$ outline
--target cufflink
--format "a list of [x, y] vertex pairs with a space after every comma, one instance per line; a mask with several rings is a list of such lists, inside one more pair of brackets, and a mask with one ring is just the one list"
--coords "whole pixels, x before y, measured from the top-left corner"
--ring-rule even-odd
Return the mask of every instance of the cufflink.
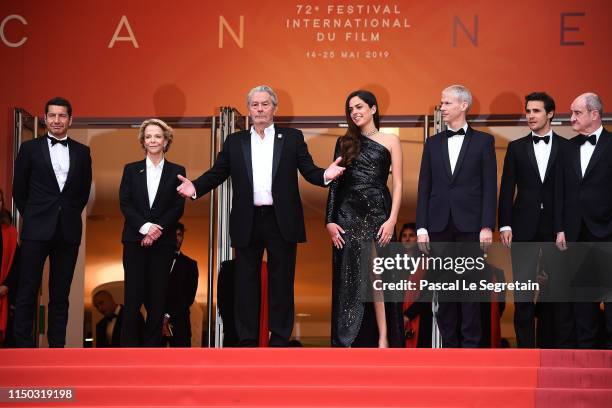
[[140, 172], [138, 173], [143, 173], [144, 171], [144, 169], [142, 169], [138, 171]]
[[277, 136], [277, 138], [281, 139], [282, 138], [282, 134], [280, 132]]

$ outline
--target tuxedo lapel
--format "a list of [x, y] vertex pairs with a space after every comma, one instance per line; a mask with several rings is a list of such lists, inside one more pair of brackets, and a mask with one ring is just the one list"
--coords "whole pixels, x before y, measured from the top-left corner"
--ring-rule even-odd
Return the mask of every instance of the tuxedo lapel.
[[277, 171], [280, 163], [280, 158], [282, 154], [282, 150], [285, 138], [284, 138], [282, 133], [280, 133], [278, 128], [274, 128], [276, 129], [274, 141], [273, 157], [272, 180], [274, 180]]
[[448, 138], [446, 133], [445, 133], [441, 135], [440, 143], [441, 145], [441, 153], [442, 157], [441, 158], [445, 168], [447, 175], [449, 179], [452, 179], [452, 175], [450, 161], [448, 146], [448, 142], [449, 138]]
[[587, 167], [585, 171], [584, 178], [588, 177], [589, 174], [596, 165], [601, 158], [603, 153], [606, 149], [610, 140], [610, 138], [603, 130], [596, 145], [593, 153]]
[[[159, 184], [153, 203], [150, 207], [154, 207], [158, 204], [159, 198], [162, 194], [163, 196], [163, 190], [167, 185], [169, 181], [170, 175], [170, 164], [169, 162], [165, 161], [162, 171]], [[147, 191], [147, 195], [148, 197], [148, 193]], [[146, 184], [146, 179], [145, 182]]]
[[463, 161], [467, 153], [471, 139], [472, 139], [471, 135], [473, 131], [469, 125], [463, 140], [460, 151], [454, 171], [452, 175], [452, 181], [454, 181], [461, 168]]
[[69, 185], [69, 184], [71, 180], [74, 176], [77, 166], [78, 167], [76, 163], [77, 163], [78, 157], [77, 159], [76, 149], [72, 146], [74, 146], [72, 139], [68, 138], [68, 142], [69, 164], [69, 169], [65, 185]]
[[[526, 138], [526, 143], [525, 147], [526, 149], [526, 153], [533, 170], [534, 170], [538, 181], [542, 182], [537, 161], [535, 154], [534, 144], [530, 136]], [[550, 158], [549, 160], [549, 165], [550, 163]]]
[[60, 189], [53, 167], [51, 160], [49, 148], [46, 134], [45, 136], [40, 138], [41, 139], [39, 143], [41, 150], [42, 155], [45, 163], [45, 165], [52, 180], [52, 182], [56, 187], [59, 192]]
[[569, 142], [573, 144], [571, 151], [572, 156], [571, 161], [577, 176], [580, 181], [583, 179], [581, 166], [580, 151], [580, 147], [581, 145], [578, 140], [578, 136], [574, 138]]
[[144, 196], [144, 201], [147, 205], [146, 209], [148, 210], [151, 206], [151, 203], [149, 203], [148, 195], [147, 180], [146, 159], [141, 161], [136, 168], [137, 173], [136, 177], [138, 181], [137, 183], [140, 189], [140, 195]]
[[561, 137], [553, 132], [551, 139], [552, 147], [551, 145], [551, 150], [545, 173], [544, 181], [547, 180], [553, 167], [559, 150], [560, 138]]
[[245, 165], [248, 176], [248, 179], [252, 189], [253, 187], [253, 178], [252, 163], [251, 140], [251, 136], [249, 131], [246, 131], [242, 140], [242, 150], [245, 162]]

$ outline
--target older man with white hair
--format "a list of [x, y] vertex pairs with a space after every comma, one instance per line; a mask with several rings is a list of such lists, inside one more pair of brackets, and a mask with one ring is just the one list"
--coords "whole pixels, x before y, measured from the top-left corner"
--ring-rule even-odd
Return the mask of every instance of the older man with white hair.
[[192, 182], [180, 176], [182, 183], [176, 190], [185, 197], [200, 198], [231, 176], [233, 192], [232, 211], [230, 217], [230, 233], [231, 243], [235, 250], [235, 303], [236, 325], [240, 346], [257, 347], [259, 335], [259, 306], [260, 268], [264, 248], [267, 253], [269, 276], [269, 314], [270, 346], [287, 346], [294, 322], [294, 281], [297, 244], [306, 240], [303, 210], [298, 185], [298, 170], [307, 182], [320, 186], [324, 186], [343, 172], [344, 168], [338, 166], [340, 157], [325, 170], [314, 165], [301, 130], [277, 127], [273, 122], [278, 103], [276, 94], [269, 86], [263, 85], [252, 88], [247, 97], [247, 105], [252, 125], [251, 129], [232, 133], [227, 139], [212, 168]]
[[[571, 122], [573, 130], [579, 133], [567, 143], [565, 160], [564, 177], [565, 192], [564, 197], [564, 231], [557, 234], [557, 242], [564, 246], [566, 240], [572, 242], [612, 242], [612, 134], [602, 126], [603, 104], [599, 96], [591, 91], [577, 97], [571, 104]], [[599, 315], [600, 301], [575, 303], [574, 308], [577, 344], [578, 348], [596, 348], [599, 329]], [[607, 332], [605, 348], [612, 349], [612, 303], [605, 302], [606, 333]], [[592, 274], [603, 263], [599, 261], [597, 266], [590, 270]]]
[[[471, 92], [463, 85], [452, 85], [442, 91], [441, 106], [442, 117], [448, 129], [433, 136], [426, 141], [422, 156], [418, 188], [417, 215], [417, 240], [421, 248], [427, 251], [429, 242], [480, 242], [482, 246], [488, 246], [492, 241], [492, 234], [496, 221], [497, 170], [493, 135], [470, 128], [466, 119], [472, 100]], [[459, 303], [447, 293], [440, 293], [439, 309], [436, 317], [442, 338], [443, 347], [458, 347], [473, 348], [478, 347], [481, 340], [480, 308], [478, 303], [468, 299]]]

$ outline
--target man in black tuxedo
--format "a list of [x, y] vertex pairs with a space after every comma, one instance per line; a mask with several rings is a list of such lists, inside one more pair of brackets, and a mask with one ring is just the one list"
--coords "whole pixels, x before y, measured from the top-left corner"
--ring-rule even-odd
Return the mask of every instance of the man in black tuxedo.
[[21, 235], [21, 272], [15, 315], [15, 338], [17, 347], [35, 347], [33, 331], [38, 293], [40, 287], [45, 259], [50, 257], [48, 321], [47, 335], [50, 347], [64, 347], [68, 316], [69, 294], [82, 234], [81, 214], [88, 200], [92, 176], [90, 151], [88, 147], [66, 136], [72, 121], [72, 106], [65, 98], [55, 97], [45, 104], [45, 121], [48, 132], [47, 136], [24, 142], [21, 146], [15, 163], [13, 185], [13, 197], [23, 220]]
[[[96, 325], [96, 348], [121, 347], [121, 333], [123, 321], [123, 305], [116, 303], [110, 292], [104, 290], [100, 290], [93, 296], [93, 306], [104, 316]], [[138, 313], [138, 328], [139, 342], [142, 343], [142, 338], [144, 330], [144, 319], [141, 313]]]
[[260, 269], [264, 248], [267, 252], [269, 276], [269, 314], [270, 346], [287, 346], [294, 322], [294, 279], [297, 244], [306, 240], [302, 205], [298, 185], [297, 171], [310, 183], [322, 186], [339, 176], [344, 169], [338, 166], [340, 157], [325, 170], [315, 166], [304, 139], [302, 132], [296, 129], [276, 127], [272, 121], [277, 108], [277, 96], [270, 87], [263, 85], [252, 89], [247, 96], [247, 104], [253, 126], [249, 130], [237, 132], [228, 137], [212, 168], [193, 182], [183, 177], [178, 178], [184, 183], [177, 189], [182, 196], [196, 198], [203, 196], [231, 176], [233, 192], [232, 211], [230, 217], [230, 231], [231, 243], [235, 250], [236, 267], [235, 295], [236, 327], [240, 346], [253, 347], [258, 345], [259, 327]]
[[176, 251], [168, 279], [168, 283], [165, 313], [164, 318], [164, 327], [165, 343], [167, 343], [172, 347], [191, 347], [191, 338], [190, 307], [195, 300], [197, 290], [199, 273], [198, 269], [197, 262], [184, 254], [181, 249], [184, 238], [185, 228], [182, 223], [178, 223], [176, 230]]
[[[441, 107], [442, 117], [449, 129], [433, 136], [426, 141], [422, 157], [419, 179], [417, 209], [417, 240], [421, 248], [427, 251], [430, 242], [480, 242], [482, 246], [490, 245], [495, 224], [497, 173], [494, 139], [491, 135], [472, 129], [466, 122], [467, 113], [472, 102], [472, 96], [468, 89], [460, 85], [453, 85], [442, 91]], [[478, 347], [481, 339], [480, 307], [478, 303], [467, 300], [461, 303], [444, 301], [445, 293], [440, 293], [441, 299], [437, 315], [437, 321], [442, 337], [443, 347]], [[459, 321], [462, 327], [457, 328]]]
[[[572, 128], [580, 134], [569, 140], [566, 151], [564, 174], [564, 231], [558, 234], [557, 241], [563, 244], [567, 241], [572, 242], [604, 243], [612, 242], [612, 134], [602, 126], [603, 104], [599, 96], [593, 93], [584, 93], [576, 98], [571, 105], [572, 114], [571, 118]], [[595, 348], [598, 329], [598, 318], [600, 301], [575, 303], [574, 308], [578, 348]], [[606, 347], [612, 350], [612, 302], [604, 302], [606, 326]]]
[[[552, 131], [551, 124], [555, 111], [555, 101], [545, 92], [535, 92], [525, 96], [525, 108], [527, 124], [531, 131], [528, 135], [508, 143], [501, 182], [499, 201], [499, 212], [500, 234], [502, 243], [511, 248], [514, 279], [521, 282], [536, 281], [538, 260], [541, 248], [543, 252], [542, 261], [549, 260], [549, 267], [545, 267], [547, 274], [553, 272], [553, 256], [545, 256], [552, 250], [551, 246], [530, 245], [525, 243], [555, 242], [556, 234], [562, 230], [562, 207], [563, 195], [561, 189], [556, 187], [556, 174], [562, 167], [562, 150], [566, 140]], [[518, 347], [525, 348], [534, 348], [536, 344], [534, 292], [517, 292], [515, 294], [515, 306], [514, 321]], [[511, 247], [512, 242], [522, 243]], [[545, 327], [538, 322], [538, 328]]]

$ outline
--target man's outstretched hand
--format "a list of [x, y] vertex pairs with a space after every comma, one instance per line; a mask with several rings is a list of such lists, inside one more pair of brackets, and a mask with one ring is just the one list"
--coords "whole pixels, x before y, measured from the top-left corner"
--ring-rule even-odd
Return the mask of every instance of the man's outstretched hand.
[[177, 177], [183, 183], [177, 187], [177, 191], [180, 195], [184, 197], [189, 198], [193, 197], [196, 192], [193, 184], [190, 180], [179, 174]]
[[342, 157], [338, 157], [325, 171], [325, 178], [329, 181], [335, 180], [338, 177], [344, 173], [345, 167], [343, 167], [339, 166], [340, 161], [341, 163]]

